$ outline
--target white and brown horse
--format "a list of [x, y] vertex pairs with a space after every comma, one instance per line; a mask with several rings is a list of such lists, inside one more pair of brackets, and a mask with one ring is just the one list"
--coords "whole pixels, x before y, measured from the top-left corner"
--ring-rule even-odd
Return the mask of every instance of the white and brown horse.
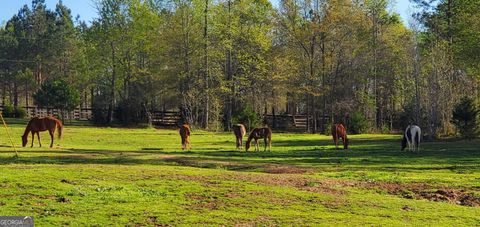
[[338, 142], [341, 137], [342, 140], [344, 149], [348, 149], [348, 145], [349, 141], [348, 141], [346, 129], [343, 124], [336, 124], [332, 125], [332, 135], [335, 145], [336, 149], [338, 149]]
[[272, 132], [270, 128], [266, 127], [263, 128], [257, 128], [253, 129], [248, 138], [246, 144], [246, 150], [247, 152], [250, 147], [250, 144], [252, 139], [256, 140], [255, 141], [255, 151], [259, 151], [259, 147], [258, 140], [259, 139], [263, 138], [265, 147], [264, 151], [266, 151], [268, 145], [269, 150], [271, 151], [271, 140]]
[[233, 125], [233, 131], [236, 138], [236, 147], [237, 149], [241, 149], [242, 146], [243, 148], [243, 138], [246, 134], [246, 130], [244, 125], [242, 124], [235, 124], [237, 125]]
[[402, 152], [408, 145], [409, 150], [414, 151], [419, 151], [419, 145], [421, 138], [421, 130], [419, 126], [415, 125], [408, 125], [404, 133], [401, 148]]

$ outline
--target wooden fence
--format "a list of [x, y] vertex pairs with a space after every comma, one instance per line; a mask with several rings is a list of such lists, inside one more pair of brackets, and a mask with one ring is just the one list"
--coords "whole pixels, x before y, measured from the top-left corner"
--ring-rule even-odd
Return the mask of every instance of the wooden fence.
[[153, 125], [164, 126], [175, 126], [181, 120], [181, 116], [179, 112], [169, 111], [153, 111], [149, 113], [151, 113], [152, 123]]
[[[55, 116], [59, 116], [60, 114], [60, 110], [56, 109], [50, 109], [34, 107], [20, 107], [22, 108], [26, 111], [26, 115], [28, 118], [35, 117]], [[92, 118], [92, 109], [90, 108], [76, 108], [75, 110], [65, 113], [67, 114], [63, 117], [67, 120], [91, 120]], [[0, 105], [0, 109], [3, 111], [4, 107]]]

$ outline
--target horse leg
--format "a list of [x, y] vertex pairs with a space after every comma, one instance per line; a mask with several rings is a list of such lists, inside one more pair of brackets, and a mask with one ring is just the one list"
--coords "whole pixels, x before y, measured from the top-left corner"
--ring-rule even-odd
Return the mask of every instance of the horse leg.
[[38, 131], [37, 133], [37, 137], [39, 142], [39, 146], [42, 147], [40, 136]]
[[338, 149], [338, 137], [334, 137], [335, 148]]
[[269, 151], [271, 151], [271, 141], [272, 143], [271, 138], [268, 139], [269, 143]]
[[241, 138], [237, 137], [237, 149], [241, 149], [241, 145], [242, 141], [241, 143]]
[[259, 151], [259, 144], [258, 139], [255, 139], [255, 151]]
[[51, 136], [51, 141], [50, 148], [54, 147], [53, 146], [54, 138], [54, 132], [49, 130], [50, 138]]
[[183, 134], [181, 139], [182, 141], [181, 140], [182, 146], [182, 150], [185, 150], [185, 139], [183, 138]]
[[32, 140], [31, 147], [33, 147], [34, 143], [35, 134], [36, 133], [32, 132]]
[[264, 138], [264, 153], [266, 151], [267, 147], [267, 138]]

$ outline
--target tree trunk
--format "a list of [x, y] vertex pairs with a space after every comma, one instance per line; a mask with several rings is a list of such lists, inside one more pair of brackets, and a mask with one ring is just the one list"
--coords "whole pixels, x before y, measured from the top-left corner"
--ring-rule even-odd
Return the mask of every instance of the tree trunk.
[[[231, 129], [232, 122], [231, 121], [233, 112], [235, 92], [235, 86], [233, 77], [232, 66], [232, 52], [231, 47], [229, 47], [226, 54], [226, 79], [230, 84], [230, 92], [231, 92], [228, 96], [226, 115], [226, 128], [229, 132]], [[229, 16], [227, 20], [228, 20], [228, 39], [231, 40], [231, 19], [230, 15], [231, 11], [231, 1], [229, 0], [228, 3], [228, 14]]]
[[116, 96], [115, 98], [116, 75], [116, 67], [115, 58], [116, 56], [115, 49], [113, 41], [109, 44], [111, 44], [112, 72], [111, 77], [111, 86], [110, 99], [107, 116], [107, 123], [111, 123], [113, 120], [113, 114]]
[[209, 0], [205, 0], [204, 21], [204, 48], [205, 74], [205, 103], [204, 120], [203, 125], [205, 129], [208, 129], [209, 119], [209, 106], [210, 102], [209, 85], [209, 67], [208, 46], [208, 12]]

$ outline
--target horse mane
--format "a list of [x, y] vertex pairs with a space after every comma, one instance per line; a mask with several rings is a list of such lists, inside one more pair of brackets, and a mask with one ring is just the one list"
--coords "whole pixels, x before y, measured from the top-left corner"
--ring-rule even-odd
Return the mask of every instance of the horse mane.
[[35, 117], [31, 119], [30, 118], [29, 122], [28, 122], [24, 132], [23, 137], [28, 136], [28, 134], [29, 134], [31, 130], [31, 126], [33, 123], [34, 119], [38, 119], [38, 117]]
[[257, 130], [255, 129], [253, 130], [252, 131], [249, 135], [247, 139], [247, 143], [250, 143], [254, 136], [254, 132]]

